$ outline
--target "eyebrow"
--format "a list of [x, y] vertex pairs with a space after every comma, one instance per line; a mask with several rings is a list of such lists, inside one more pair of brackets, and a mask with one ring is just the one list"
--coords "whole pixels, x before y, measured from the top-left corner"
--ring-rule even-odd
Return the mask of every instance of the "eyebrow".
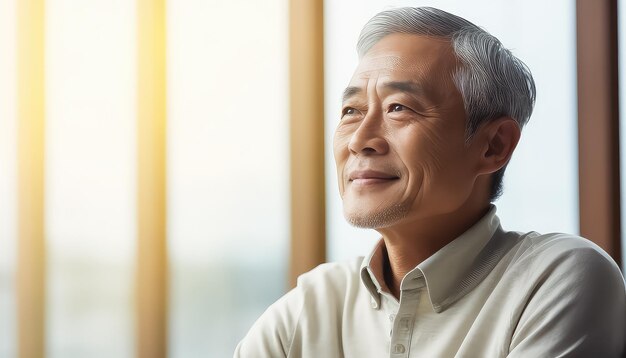
[[[387, 90], [403, 92], [413, 95], [420, 96], [425, 94], [424, 87], [415, 82], [411, 81], [391, 81], [383, 84], [383, 89]], [[353, 96], [354, 96], [363, 92], [363, 90], [359, 87], [353, 86], [349, 86], [343, 91], [342, 100], [344, 102]]]
[[361, 88], [354, 86], [348, 86], [343, 92], [342, 98], [342, 102], [346, 102], [347, 100], [355, 95], [360, 94], [358, 93], [362, 92]]

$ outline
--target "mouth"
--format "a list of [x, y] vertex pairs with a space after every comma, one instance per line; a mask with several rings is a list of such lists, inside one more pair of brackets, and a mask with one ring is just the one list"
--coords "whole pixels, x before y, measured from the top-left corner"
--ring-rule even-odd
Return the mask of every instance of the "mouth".
[[376, 178], [365, 178], [363, 179], [358, 179], [350, 180], [350, 182], [354, 185], [364, 186], [369, 185], [383, 184], [387, 184], [397, 180], [401, 178], [386, 179]]
[[368, 186], [384, 184], [388, 184], [393, 182], [399, 179], [399, 176], [379, 171], [371, 170], [362, 170], [358, 171], [353, 171], [349, 176], [349, 183], [353, 185], [362, 186]]

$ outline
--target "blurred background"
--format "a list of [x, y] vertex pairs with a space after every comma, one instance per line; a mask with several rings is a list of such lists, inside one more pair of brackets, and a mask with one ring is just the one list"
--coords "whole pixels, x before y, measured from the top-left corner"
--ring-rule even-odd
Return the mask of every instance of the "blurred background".
[[[579, 108], [577, 43], [581, 30], [575, 0], [475, 1], [367, 1], [207, 0], [0, 0], [0, 357], [149, 357], [139, 346], [152, 344], [162, 357], [228, 357], [256, 318], [289, 288], [291, 280], [305, 269], [296, 265], [302, 257], [313, 259], [308, 265], [366, 255], [378, 237], [376, 231], [351, 228], [343, 218], [332, 153], [332, 136], [339, 119], [341, 94], [358, 62], [355, 47], [360, 29], [376, 12], [398, 6], [434, 6], [461, 16], [490, 31], [530, 67], [537, 86], [536, 108], [504, 177], [504, 195], [496, 203], [503, 226], [507, 230], [581, 233], [581, 190], [591, 191], [579, 182]], [[155, 207], [165, 214], [165, 223], [156, 223], [154, 240], [139, 227], [141, 212], [154, 209], [139, 196], [143, 183], [142, 154], [164, 164], [164, 171], [156, 172], [166, 184], [153, 190], [165, 200]], [[29, 137], [28, 116], [36, 116], [42, 125], [40, 168], [40, 215], [20, 203], [31, 200], [27, 183], [38, 175], [36, 169], [19, 165], [32, 154], [19, 142]], [[136, 149], [146, 127], [141, 124], [142, 106], [152, 106], [164, 120], [165, 150], [162, 155]], [[302, 190], [291, 184], [307, 161], [298, 155], [303, 150], [322, 165], [303, 170], [319, 186], [309, 207], [297, 208]], [[616, 205], [617, 229], [608, 232], [609, 251], [618, 261], [621, 256], [619, 166], [612, 165], [608, 177], [618, 180], [617, 190], [610, 189], [606, 205]], [[152, 256], [151, 245], [156, 246], [156, 265], [166, 271], [163, 284], [140, 284], [144, 273], [138, 266], [139, 259]], [[165, 65], [155, 86], [141, 86], [146, 79], [140, 72], [155, 53]], [[303, 95], [298, 86], [314, 89], [324, 104], [301, 116], [305, 108], [293, 105]], [[152, 306], [166, 319], [153, 321], [158, 334], [146, 333], [140, 321], [152, 322], [139, 308]], [[300, 235], [298, 222], [308, 212], [321, 214], [311, 223], [319, 231]], [[33, 39], [41, 54], [41, 74], [33, 70], [26, 45]], [[298, 140], [303, 134], [293, 129], [314, 126], [324, 146]], [[149, 19], [162, 22], [162, 33], [138, 30]], [[318, 62], [301, 59], [294, 47], [303, 45]], [[164, 99], [145, 100], [144, 92], [157, 89], [166, 94]], [[610, 161], [619, 160], [620, 137], [614, 137]], [[604, 83], [615, 87], [619, 74], [612, 71]], [[20, 240], [41, 244], [34, 254]], [[153, 304], [152, 296], [166, 295], [165, 304]], [[143, 46], [143, 42], [161, 44], [163, 52]], [[609, 52], [617, 59], [617, 32]], [[41, 226], [41, 234], [28, 237], [28, 229]], [[613, 6], [626, 15], [622, 2], [609, 2]], [[32, 279], [42, 291], [21, 284]], [[619, 119], [616, 104], [608, 118]], [[34, 307], [42, 313], [33, 318], [28, 314]], [[40, 346], [30, 353], [19, 347]], [[27, 269], [42, 264], [38, 274]], [[316, 11], [293, 11], [308, 6]], [[29, 334], [28, 327], [42, 334]]]

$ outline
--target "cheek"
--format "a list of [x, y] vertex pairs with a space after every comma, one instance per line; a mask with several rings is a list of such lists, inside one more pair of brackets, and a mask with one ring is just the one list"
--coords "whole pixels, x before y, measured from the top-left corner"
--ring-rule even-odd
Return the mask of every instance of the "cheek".
[[343, 153], [348, 151], [348, 146], [350, 139], [352, 135], [352, 131], [345, 126], [341, 124], [339, 124], [334, 133], [333, 138], [333, 146], [336, 157], [338, 153]]
[[345, 167], [347, 161], [349, 157], [349, 150], [348, 148], [349, 136], [339, 131], [336, 131], [333, 140], [333, 151], [336, 167], [339, 192], [342, 198], [344, 194], [344, 187], [343, 174]]
[[431, 203], [440, 201], [447, 202], [452, 199], [463, 195], [465, 185], [464, 184], [467, 174], [465, 170], [466, 165], [462, 139], [450, 134], [446, 129], [431, 125], [423, 125], [405, 133], [402, 137], [396, 138], [398, 144], [405, 143], [397, 148], [402, 151], [401, 156], [410, 173], [409, 190], [415, 195], [419, 195], [419, 202], [425, 201]]
[[427, 178], [442, 170], [445, 166], [446, 160], [446, 140], [434, 126], [424, 126], [416, 127], [398, 139], [397, 143], [404, 143], [401, 148], [403, 160], [411, 172], [420, 173]]
[[339, 170], [345, 166], [350, 154], [347, 144], [342, 141], [335, 140], [333, 147], [333, 153], [337, 169]]

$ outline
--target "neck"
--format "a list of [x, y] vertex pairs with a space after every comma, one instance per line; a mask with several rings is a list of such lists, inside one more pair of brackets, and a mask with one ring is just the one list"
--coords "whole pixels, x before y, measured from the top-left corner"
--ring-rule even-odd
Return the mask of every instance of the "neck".
[[400, 294], [400, 284], [405, 275], [419, 264], [469, 229], [488, 212], [490, 206], [488, 202], [467, 203], [452, 212], [419, 218], [397, 225], [376, 230], [383, 236], [388, 259], [385, 263], [384, 268], [385, 282], [392, 294], [399, 300]]

